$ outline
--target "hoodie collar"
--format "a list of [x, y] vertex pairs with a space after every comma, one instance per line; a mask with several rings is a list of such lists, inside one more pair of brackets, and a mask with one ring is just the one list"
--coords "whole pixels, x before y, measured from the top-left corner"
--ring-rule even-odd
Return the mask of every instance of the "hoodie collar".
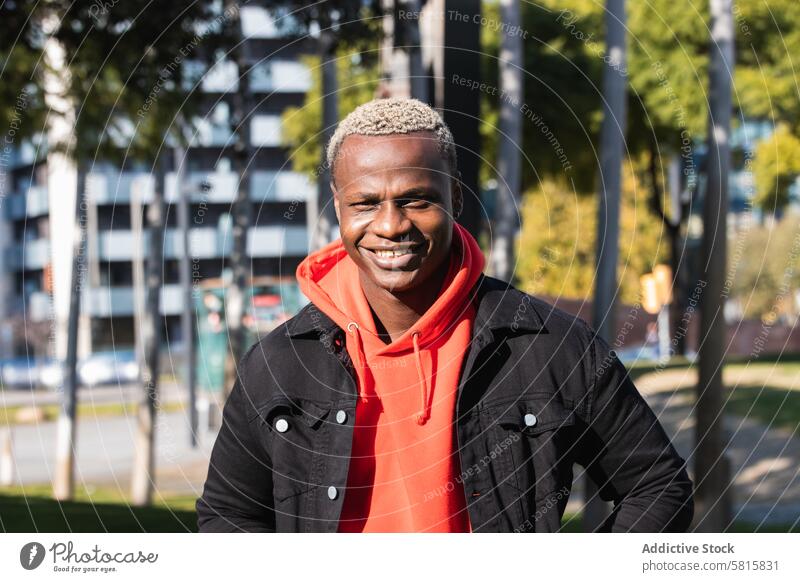
[[[476, 300], [477, 306], [474, 325], [475, 335], [502, 330], [534, 332], [544, 330], [544, 322], [539, 310], [530, 296], [500, 280], [482, 274], [476, 283], [478, 287]], [[311, 302], [285, 324], [287, 336], [295, 338], [310, 334], [321, 336], [329, 335], [340, 329], [335, 322]]]

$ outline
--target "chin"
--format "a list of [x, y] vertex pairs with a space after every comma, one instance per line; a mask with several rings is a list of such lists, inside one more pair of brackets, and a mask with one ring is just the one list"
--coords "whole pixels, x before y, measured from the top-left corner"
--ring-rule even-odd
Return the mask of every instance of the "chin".
[[414, 277], [402, 276], [404, 277], [384, 277], [373, 279], [374, 283], [379, 287], [391, 293], [403, 293], [411, 290], [418, 286], [420, 282]]

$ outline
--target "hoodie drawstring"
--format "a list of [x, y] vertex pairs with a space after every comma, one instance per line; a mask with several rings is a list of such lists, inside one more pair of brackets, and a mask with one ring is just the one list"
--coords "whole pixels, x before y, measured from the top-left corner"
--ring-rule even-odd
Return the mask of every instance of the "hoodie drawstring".
[[[356, 353], [357, 362], [356, 363], [357, 367], [363, 370], [366, 365], [365, 361], [366, 357], [364, 352], [362, 339], [359, 330], [359, 326], [355, 321], [348, 323], [347, 330], [355, 335], [357, 348]], [[360, 397], [365, 403], [368, 399], [365, 387], [363, 382], [359, 382], [360, 388]]]
[[421, 358], [418, 340], [419, 332], [415, 332], [412, 336], [413, 341], [415, 361], [420, 382], [421, 405], [421, 409], [416, 418], [417, 424], [424, 425], [429, 416], [428, 390]]
[[[415, 361], [420, 384], [420, 389], [421, 407], [416, 416], [416, 423], [423, 426], [427, 421], [430, 413], [428, 391], [427, 384], [423, 367], [422, 362], [418, 338], [421, 332], [416, 332], [412, 335]], [[363, 341], [359, 330], [359, 326], [356, 322], [352, 321], [347, 324], [347, 330], [353, 334], [356, 340], [356, 364], [359, 368], [364, 369], [366, 365], [365, 361], [366, 357], [363, 347]], [[364, 382], [359, 382], [360, 386], [360, 397], [365, 403], [368, 399], [365, 389]]]

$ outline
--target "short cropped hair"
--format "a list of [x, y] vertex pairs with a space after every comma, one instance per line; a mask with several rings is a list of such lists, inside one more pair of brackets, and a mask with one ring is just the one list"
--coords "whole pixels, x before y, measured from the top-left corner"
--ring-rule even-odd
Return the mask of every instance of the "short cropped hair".
[[438, 112], [428, 105], [416, 99], [408, 98], [378, 98], [360, 105], [342, 120], [327, 145], [326, 158], [333, 179], [335, 163], [341, 144], [348, 135], [377, 136], [404, 134], [421, 131], [430, 131], [436, 134], [440, 153], [447, 162], [452, 175], [456, 173], [457, 161], [455, 144], [450, 130]]

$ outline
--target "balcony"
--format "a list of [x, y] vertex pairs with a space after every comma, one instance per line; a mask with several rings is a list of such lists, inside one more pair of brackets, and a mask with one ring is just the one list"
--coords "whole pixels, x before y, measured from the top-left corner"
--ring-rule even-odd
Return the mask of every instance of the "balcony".
[[[307, 254], [307, 235], [305, 226], [266, 226], [262, 227], [252, 227], [248, 233], [247, 250], [252, 258], [277, 257], [286, 255], [301, 256]], [[189, 242], [192, 257], [198, 259], [210, 259], [230, 256], [232, 241], [232, 234], [229, 224], [222, 223], [218, 228], [210, 227], [194, 228], [190, 229]], [[98, 237], [99, 259], [105, 261], [132, 261], [138, 241], [131, 230], [102, 231]], [[183, 239], [178, 229], [168, 229], [164, 238], [164, 256], [168, 259], [177, 259], [184, 255]], [[145, 233], [143, 253], [147, 257], [149, 237]]]
[[302, 28], [296, 18], [289, 13], [288, 9], [279, 9], [269, 11], [262, 7], [254, 6], [242, 6], [241, 11], [242, 33], [246, 39], [278, 39], [303, 33]]
[[43, 186], [31, 186], [22, 192], [8, 197], [8, 212], [7, 217], [12, 220], [20, 220], [24, 218], [33, 218], [47, 214], [49, 209], [48, 195], [47, 188]]
[[[134, 315], [134, 298], [133, 287], [95, 287], [87, 290], [82, 297], [82, 307], [88, 315], [95, 317], [108, 317], [113, 316], [117, 317], [130, 316]], [[182, 312], [183, 300], [181, 285], [166, 285], [161, 288], [160, 299], [160, 311], [162, 315], [177, 315]]]
[[[280, 172], [256, 170], [250, 173], [250, 199], [256, 202], [285, 201], [304, 201], [317, 194], [317, 185], [309, 180], [305, 174], [289, 171]], [[131, 193], [136, 187], [145, 203], [152, 199], [154, 180], [150, 174], [125, 172], [121, 174], [110, 173], [106, 174], [94, 173], [87, 176], [87, 188], [90, 200], [96, 204], [130, 204]], [[221, 203], [228, 204], [234, 201], [237, 192], [239, 181], [238, 174], [231, 172], [190, 172], [185, 175], [185, 185], [189, 189], [191, 201], [195, 203]], [[171, 172], [167, 174], [165, 199], [169, 203], [176, 203], [178, 199], [176, 174]]]
[[251, 91], [267, 93], [305, 93], [311, 89], [311, 73], [307, 66], [298, 61], [276, 59], [263, 62], [253, 67], [249, 79]]
[[21, 270], [36, 270], [43, 269], [50, 261], [50, 243], [49, 239], [40, 238], [22, 242], [10, 246], [6, 252], [6, 261], [9, 269], [20, 271]]

